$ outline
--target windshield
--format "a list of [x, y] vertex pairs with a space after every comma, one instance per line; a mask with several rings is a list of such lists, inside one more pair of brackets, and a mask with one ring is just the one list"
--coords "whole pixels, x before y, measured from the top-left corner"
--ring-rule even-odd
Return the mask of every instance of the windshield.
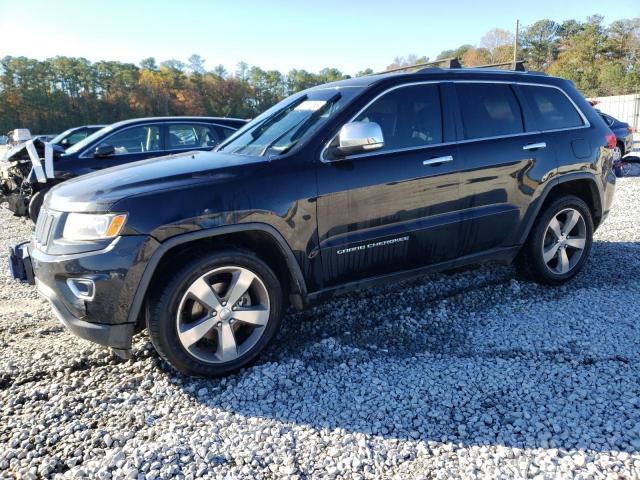
[[242, 155], [264, 156], [269, 153], [282, 154], [307, 139], [339, 111], [357, 94], [361, 92], [361, 88], [347, 87], [349, 88], [334, 88], [304, 92], [285, 99], [259, 116], [220, 146], [217, 150]]
[[98, 130], [84, 139], [80, 141], [66, 150], [65, 153], [69, 154], [70, 153], [75, 153], [83, 149], [94, 141], [100, 138], [107, 133], [112, 130], [113, 126], [107, 126]]
[[51, 143], [56, 144], [60, 142], [61, 141], [74, 130], [74, 128], [70, 128], [59, 134], [53, 138], [50, 142]]

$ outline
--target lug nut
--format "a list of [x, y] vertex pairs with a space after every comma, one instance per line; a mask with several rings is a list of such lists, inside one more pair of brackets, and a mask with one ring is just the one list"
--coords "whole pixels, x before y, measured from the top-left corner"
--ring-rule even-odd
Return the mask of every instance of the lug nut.
[[217, 327], [221, 327], [222, 326], [222, 322], [217, 322]]
[[226, 302], [224, 301], [220, 304], [222, 304], [222, 306], [226, 306]]

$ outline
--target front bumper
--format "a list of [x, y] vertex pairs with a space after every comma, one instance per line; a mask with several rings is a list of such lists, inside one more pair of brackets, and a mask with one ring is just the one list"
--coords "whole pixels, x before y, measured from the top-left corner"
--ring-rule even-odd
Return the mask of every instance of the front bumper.
[[[55, 314], [62, 323], [78, 337], [113, 348], [118, 353], [124, 356], [131, 348], [132, 337], [137, 325], [128, 321], [129, 311], [139, 282], [148, 260], [159, 243], [150, 236], [120, 236], [102, 250], [74, 254], [56, 255], [47, 254], [33, 245], [21, 244], [13, 248], [9, 259], [14, 278], [35, 283], [39, 293], [49, 301]], [[92, 295], [79, 295], [78, 290], [73, 288], [73, 282], [78, 280], [90, 282], [93, 287]]]
[[110, 347], [114, 349], [123, 356], [127, 356], [127, 352], [131, 350], [132, 337], [135, 329], [135, 324], [130, 323], [118, 324], [102, 324], [89, 322], [75, 317], [73, 313], [67, 309], [64, 303], [56, 292], [48, 286], [36, 278], [35, 282], [38, 292], [49, 300], [53, 311], [55, 315], [62, 324], [75, 335], [83, 339], [106, 346]]

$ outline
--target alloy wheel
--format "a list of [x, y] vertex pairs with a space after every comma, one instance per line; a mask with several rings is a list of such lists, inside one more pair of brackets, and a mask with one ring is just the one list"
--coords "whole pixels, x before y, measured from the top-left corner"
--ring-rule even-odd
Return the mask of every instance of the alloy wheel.
[[613, 150], [613, 160], [614, 162], [619, 161], [622, 157], [622, 151], [620, 147], [619, 146], [615, 146]]
[[586, 224], [582, 214], [577, 210], [572, 208], [568, 208], [560, 211], [552, 218], [546, 228], [542, 245], [542, 253], [544, 262], [549, 270], [553, 273], [559, 275], [564, 275], [571, 271], [579, 262], [583, 254], [586, 244]]
[[268, 291], [260, 278], [250, 270], [237, 266], [229, 266], [215, 269], [201, 276], [191, 283], [181, 299], [176, 316], [176, 326], [179, 340], [186, 351], [200, 361], [219, 364], [233, 361], [247, 352], [258, 342], [263, 335], [270, 317], [270, 303]]

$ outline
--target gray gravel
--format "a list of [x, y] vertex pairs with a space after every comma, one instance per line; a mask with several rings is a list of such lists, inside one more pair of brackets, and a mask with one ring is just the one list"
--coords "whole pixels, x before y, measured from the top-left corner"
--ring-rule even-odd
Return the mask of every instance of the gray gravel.
[[[32, 478], [283, 478], [640, 478], [640, 179], [620, 179], [613, 214], [597, 233], [590, 261], [581, 276], [562, 288], [548, 288], [516, 280], [512, 268], [487, 265], [469, 272], [430, 276], [392, 287], [347, 295], [307, 312], [287, 315], [281, 336], [255, 366], [223, 380], [192, 379], [170, 373], [158, 360], [144, 335], [136, 340], [134, 360], [125, 362], [112, 357], [107, 350], [74, 337], [60, 326], [33, 287], [15, 284], [7, 279], [5, 259], [0, 276], [0, 476]], [[1, 209], [0, 251], [28, 236], [31, 225]]]

